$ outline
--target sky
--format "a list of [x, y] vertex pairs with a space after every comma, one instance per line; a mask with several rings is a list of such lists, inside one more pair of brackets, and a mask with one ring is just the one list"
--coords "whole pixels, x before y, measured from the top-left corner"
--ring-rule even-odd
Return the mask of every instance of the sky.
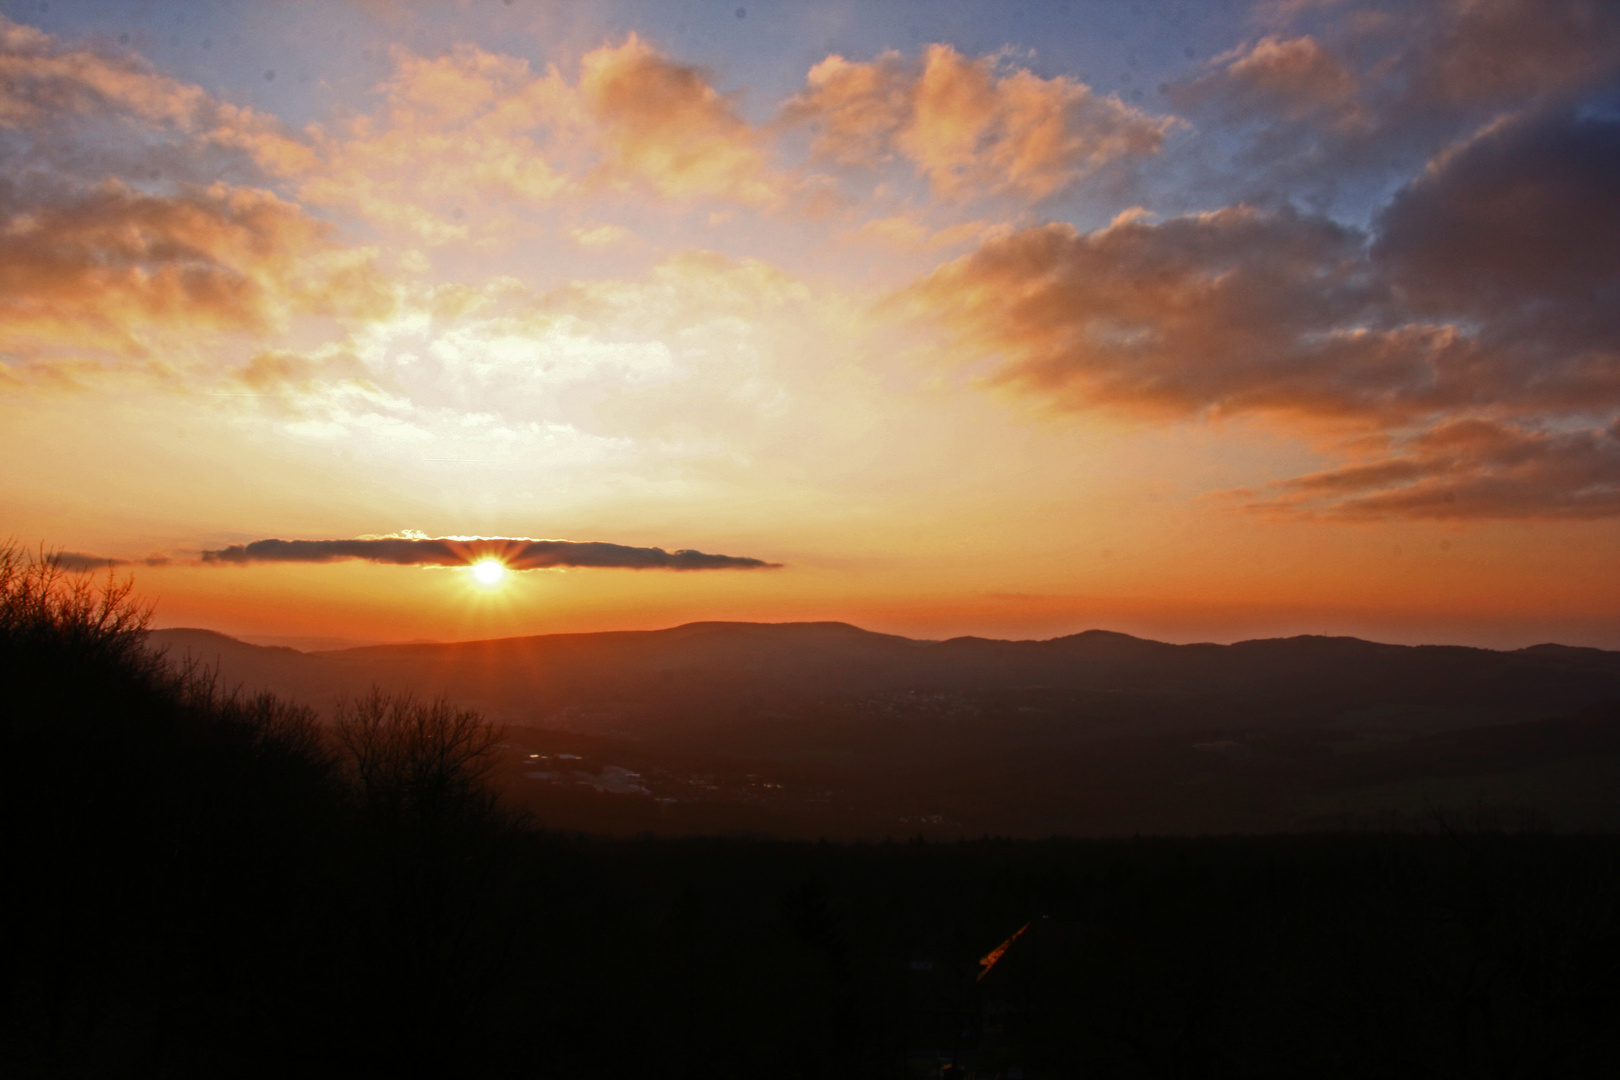
[[132, 576], [160, 626], [194, 626], [294, 646], [652, 628], [699, 620], [839, 620], [906, 636], [1050, 637], [1100, 627], [1176, 642], [1337, 633], [1402, 643], [1620, 645], [1620, 6], [1600, 0], [1258, 0], [1252, 3], [562, 2], [519, 0], [188, 3], [2, 0], [0, 25], [0, 535], [78, 569]]

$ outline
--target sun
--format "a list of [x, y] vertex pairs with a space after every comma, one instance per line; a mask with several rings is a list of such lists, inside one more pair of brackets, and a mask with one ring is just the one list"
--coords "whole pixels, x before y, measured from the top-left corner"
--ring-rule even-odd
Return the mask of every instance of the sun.
[[473, 574], [480, 583], [487, 586], [493, 586], [502, 581], [506, 574], [506, 568], [499, 560], [492, 558], [485, 558], [471, 565]]

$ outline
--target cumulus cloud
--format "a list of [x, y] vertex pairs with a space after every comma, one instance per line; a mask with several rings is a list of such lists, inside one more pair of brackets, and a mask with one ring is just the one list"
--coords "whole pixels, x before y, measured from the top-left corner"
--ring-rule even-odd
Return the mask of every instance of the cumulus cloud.
[[1373, 261], [1414, 316], [1470, 328], [1472, 355], [1446, 372], [1456, 404], [1601, 416], [1620, 407], [1620, 208], [1613, 193], [1620, 190], [1620, 121], [1612, 116], [1583, 116], [1563, 108], [1501, 120], [1440, 155], [1389, 204], [1378, 219]]
[[1601, 429], [1549, 432], [1478, 418], [1467, 418], [1441, 424], [1406, 440], [1397, 456], [1349, 465], [1275, 483], [1254, 508], [1344, 518], [1515, 519], [1590, 518], [1620, 516], [1620, 422]]
[[989, 241], [902, 291], [897, 301], [946, 334], [956, 357], [987, 372], [987, 381], [1059, 411], [1103, 409], [1138, 417], [1261, 414], [1278, 421], [1381, 433], [1397, 446], [1389, 455], [1285, 482], [1262, 503], [1273, 509], [1432, 516], [1595, 516], [1620, 513], [1615, 500], [1615, 416], [1620, 413], [1620, 213], [1620, 121], [1559, 108], [1501, 118], [1438, 155], [1362, 231], [1299, 211], [1238, 206], [1156, 222], [1134, 213], [1087, 234], [1061, 223], [1028, 228]]
[[392, 50], [394, 69], [378, 88], [382, 107], [331, 130], [316, 128], [309, 133], [310, 158], [274, 154], [274, 147], [257, 151], [267, 166], [284, 160], [284, 174], [297, 183], [301, 198], [322, 206], [352, 206], [379, 224], [406, 229], [436, 244], [470, 237], [467, 210], [508, 200], [542, 205], [579, 190], [576, 133], [584, 122], [575, 91], [554, 67], [536, 72], [525, 59], [460, 45], [435, 58], [421, 57], [399, 46]]
[[1211, 69], [1175, 89], [1174, 100], [1192, 105], [1211, 100], [1226, 121], [1247, 121], [1259, 117], [1279, 117], [1293, 121], [1308, 120], [1359, 130], [1371, 122], [1358, 100], [1359, 80], [1342, 59], [1309, 34], [1285, 39], [1271, 34], [1249, 46], [1240, 48], [1216, 58]]
[[[715, 199], [755, 206], [780, 206], [798, 181], [773, 169], [768, 160], [769, 133], [748, 123], [702, 68], [676, 62], [632, 33], [623, 42], [590, 50], [581, 58], [579, 80], [571, 84], [554, 65], [536, 71], [527, 60], [463, 44], [432, 58], [398, 47], [391, 52], [395, 70], [377, 88], [382, 107], [333, 129], [311, 128], [304, 157], [266, 136], [241, 138], [266, 168], [276, 168], [297, 184], [300, 197], [317, 205], [354, 207], [375, 223], [408, 230], [433, 245], [476, 238], [504, 221], [513, 207], [537, 207], [607, 189], [636, 189], [674, 200]], [[611, 242], [603, 225], [586, 244]]]
[[[151, 180], [204, 186], [216, 179], [275, 190], [305, 206], [357, 212], [374, 225], [406, 231], [430, 245], [494, 238], [508, 231], [514, 213], [608, 190], [638, 191], [677, 201], [709, 200], [822, 214], [841, 199], [831, 178], [800, 165], [776, 165], [779, 134], [797, 123], [815, 127], [815, 155], [840, 164], [879, 164], [898, 157], [949, 201], [1002, 192], [1036, 200], [1062, 191], [1110, 164], [1152, 156], [1175, 121], [1139, 110], [1068, 78], [1044, 79], [993, 56], [971, 59], [942, 44], [908, 60], [892, 53], [862, 64], [831, 56], [812, 70], [806, 90], [788, 104], [777, 123], [753, 125], [706, 69], [677, 61], [634, 34], [584, 53], [574, 82], [552, 65], [537, 70], [527, 60], [462, 43], [428, 58], [396, 45], [389, 75], [375, 87], [376, 107], [332, 122], [289, 131], [273, 117], [217, 99], [199, 87], [161, 75], [137, 57], [73, 46], [19, 24], [0, 22], [0, 138], [15, 141], [19, 155], [83, 170], [90, 183], [113, 177], [145, 187]], [[607, 232], [581, 242], [607, 242]]]
[[271, 137], [277, 126], [247, 109], [222, 103], [196, 86], [159, 74], [137, 56], [66, 44], [35, 29], [0, 19], [0, 345], [11, 369], [51, 378], [113, 359], [161, 356], [164, 333], [270, 332], [302, 313], [368, 318], [388, 311], [393, 293], [376, 268], [373, 251], [343, 246], [331, 227], [258, 181], [269, 181], [241, 151], [243, 139]]
[[[1556, 314], [1539, 322], [1538, 331], [1564, 336], [1573, 329], [1590, 339], [1595, 331], [1609, 338], [1620, 328], [1620, 134], [1620, 119], [1610, 115], [1580, 116], [1565, 108], [1542, 114], [1518, 115], [1492, 124], [1459, 145], [1442, 152], [1381, 214], [1376, 254], [1414, 303], [1431, 310], [1499, 321], [1510, 310], [1525, 317]], [[1602, 318], [1594, 327], [1589, 316]]]
[[938, 269], [901, 294], [901, 303], [950, 332], [959, 356], [994, 360], [991, 382], [1031, 394], [1062, 410], [1097, 408], [1176, 415], [1268, 408], [1334, 413], [1383, 408], [1391, 394], [1415, 393], [1420, 376], [1406, 356], [1444, 350], [1451, 344], [1441, 333], [1420, 328], [1396, 334], [1366, 326], [1378, 317], [1386, 291], [1366, 273], [1363, 236], [1325, 219], [1236, 207], [1154, 224], [1134, 215], [1087, 234], [1061, 223], [1025, 229], [991, 241]]
[[[49, 165], [47, 187], [56, 187], [63, 175], [96, 179], [111, 175], [207, 184], [226, 174], [251, 174], [254, 160], [278, 166], [272, 173], [309, 165], [314, 155], [271, 116], [220, 100], [197, 86], [163, 74], [137, 55], [65, 43], [47, 33], [0, 17], [0, 148], [25, 159], [36, 177]], [[30, 169], [15, 170], [13, 181], [28, 183]]]
[[1390, 176], [1420, 164], [1438, 143], [1457, 138], [1504, 112], [1539, 113], [1576, 104], [1605, 90], [1620, 73], [1620, 7], [1607, 0], [1448, 0], [1426, 4], [1367, 3], [1340, 7], [1299, 5], [1292, 14], [1313, 23], [1313, 33], [1274, 32], [1216, 57], [1202, 69], [1168, 87], [1169, 100], [1191, 117], [1243, 128], [1224, 176], [1211, 175], [1205, 186], [1220, 184], [1240, 199], [1308, 197], [1324, 205], [1345, 194], [1347, 207], [1370, 191], [1385, 192]]
[[1446, 3], [1415, 7], [1398, 28], [1408, 39], [1402, 64], [1412, 98], [1421, 103], [1488, 104], [1555, 98], [1593, 86], [1620, 71], [1620, 9], [1609, 0], [1450, 0]]
[[345, 258], [331, 239], [329, 228], [268, 191], [218, 185], [163, 195], [147, 193], [112, 179], [90, 190], [57, 200], [20, 204], [0, 194], [0, 347], [29, 350], [70, 343], [132, 350], [142, 327], [166, 325], [198, 329], [268, 330], [298, 310], [380, 315], [391, 298], [363, 256]]
[[156, 124], [195, 127], [211, 101], [202, 89], [161, 75], [133, 56], [106, 54], [89, 49], [65, 47], [51, 35], [0, 16], [0, 126], [11, 128], [44, 128], [65, 115], [87, 117], [119, 113]]
[[958, 353], [993, 362], [992, 382], [1030, 393], [1060, 409], [1112, 408], [1178, 414], [1278, 411], [1350, 417], [1387, 427], [1466, 409], [1508, 415], [1607, 413], [1620, 405], [1620, 216], [1611, 194], [1620, 187], [1620, 123], [1560, 114], [1500, 124], [1437, 160], [1390, 203], [1370, 235], [1320, 216], [1239, 206], [1155, 223], [1130, 214], [1090, 234], [1057, 223], [1003, 236], [934, 271], [901, 298], [952, 335]]
[[1023, 68], [1009, 68], [996, 57], [965, 58], [949, 45], [935, 44], [914, 60], [890, 51], [869, 62], [853, 62], [834, 54], [810, 70], [805, 89], [783, 108], [784, 122], [810, 125], [815, 132], [811, 147], [818, 156], [838, 164], [876, 166], [898, 156], [908, 161], [939, 195], [953, 200], [1009, 191], [1035, 201], [1053, 195], [1115, 161], [1138, 159], [1156, 154], [1175, 120], [1154, 116], [1066, 77], [1044, 79]]
[[266, 539], [202, 553], [204, 563], [241, 564], [264, 562], [321, 563], [355, 559], [387, 564], [444, 567], [466, 566], [484, 559], [496, 559], [511, 570], [562, 568], [607, 568], [689, 570], [738, 569], [772, 569], [780, 566], [756, 558], [709, 554], [687, 548], [671, 552], [659, 547], [635, 547], [604, 542], [492, 537], [399, 537], [317, 540]]
[[598, 126], [603, 155], [599, 174], [614, 183], [645, 183], [662, 194], [675, 197], [715, 197], [759, 205], [780, 202], [782, 191], [769, 172], [759, 133], [740, 116], [732, 100], [715, 89], [704, 70], [672, 61], [632, 33], [623, 44], [596, 49], [582, 58], [579, 93], [585, 109]]

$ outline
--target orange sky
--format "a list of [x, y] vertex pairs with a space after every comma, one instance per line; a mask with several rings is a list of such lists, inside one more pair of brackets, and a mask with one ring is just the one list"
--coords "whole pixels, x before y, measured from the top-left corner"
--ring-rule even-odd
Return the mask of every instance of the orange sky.
[[[1240, 11], [998, 11], [999, 5], [496, 4], [1, 4], [0, 8], [0, 516], [7, 536], [131, 573], [163, 625], [202, 625], [258, 640], [407, 640], [664, 626], [696, 619], [838, 619], [909, 635], [1051, 636], [1099, 626], [1181, 641], [1309, 632], [1514, 647], [1546, 640], [1620, 647], [1620, 14], [1598, 1], [1475, 0], [1423, 5], [1259, 3]], [[294, 562], [255, 541], [453, 536], [539, 538], [608, 544], [608, 563], [517, 569], [489, 588], [457, 569], [328, 545]], [[685, 550], [781, 565], [662, 569], [662, 553]]]

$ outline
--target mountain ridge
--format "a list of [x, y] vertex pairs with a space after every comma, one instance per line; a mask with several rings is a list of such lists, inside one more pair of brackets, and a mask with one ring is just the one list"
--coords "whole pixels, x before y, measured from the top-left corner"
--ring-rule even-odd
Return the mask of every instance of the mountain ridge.
[[[1556, 646], [1501, 651], [1453, 645], [1409, 646], [1322, 635], [1176, 645], [1104, 630], [1023, 642], [962, 636], [933, 642], [880, 634], [847, 624], [702, 622], [661, 629], [374, 646], [308, 653], [244, 643], [208, 630], [153, 631], [149, 642], [216, 669], [223, 685], [270, 691], [325, 710], [378, 688], [471, 706], [507, 728], [511, 751], [508, 792], [544, 819], [590, 829], [755, 828], [881, 836], [901, 822], [933, 821], [931, 828], [1009, 832], [1297, 828], [1388, 813], [1416, 821], [1430, 804], [1470, 804], [1481, 795], [1581, 826], [1620, 821], [1612, 793], [1620, 765], [1620, 653]], [[608, 765], [639, 774], [657, 801], [639, 809], [590, 787]]]
[[213, 629], [201, 627], [167, 627], [149, 631], [149, 635], [164, 639], [185, 635], [204, 635], [254, 648], [283, 650], [311, 656], [332, 656], [400, 649], [451, 648], [544, 640], [628, 638], [674, 635], [696, 631], [741, 629], [775, 631], [809, 629], [836, 630], [866, 639], [881, 639], [917, 645], [944, 645], [967, 642], [1015, 645], [1050, 645], [1056, 643], [1105, 640], [1146, 644], [1175, 649], [1215, 648], [1220, 649], [1287, 642], [1345, 643], [1401, 650], [1444, 649], [1507, 655], [1548, 651], [1620, 657], [1620, 651], [1550, 642], [1508, 649], [1440, 642], [1405, 644], [1379, 641], [1348, 635], [1305, 634], [1241, 639], [1230, 642], [1167, 642], [1098, 627], [1049, 638], [994, 638], [977, 635], [960, 635], [941, 639], [915, 638], [871, 630], [839, 620], [760, 622], [737, 620], [699, 620], [656, 629], [567, 632], [458, 640], [418, 640], [349, 646], [339, 649], [300, 650], [281, 645], [261, 645]]
[[217, 667], [226, 682], [283, 693], [315, 704], [377, 685], [463, 701], [506, 723], [549, 725], [555, 713], [605, 710], [638, 717], [637, 726], [657, 728], [675, 717], [701, 713], [710, 727], [719, 716], [904, 692], [992, 695], [1040, 687], [1066, 696], [1076, 716], [1089, 710], [1079, 700], [1099, 693], [1140, 697], [1145, 726], [1163, 726], [1165, 701], [1176, 699], [1183, 725], [1201, 715], [1247, 726], [1306, 723], [1318, 727], [1367, 708], [1466, 708], [1523, 721], [1620, 697], [1620, 652], [1541, 646], [1508, 651], [1449, 645], [1409, 646], [1319, 635], [1213, 643], [1174, 644], [1098, 630], [1043, 640], [1003, 640], [965, 636], [933, 641], [877, 633], [839, 622], [759, 623], [711, 621], [654, 630], [536, 635], [457, 642], [378, 645], [305, 653], [282, 646], [255, 646], [212, 631], [181, 629], [151, 631], [151, 644]]

